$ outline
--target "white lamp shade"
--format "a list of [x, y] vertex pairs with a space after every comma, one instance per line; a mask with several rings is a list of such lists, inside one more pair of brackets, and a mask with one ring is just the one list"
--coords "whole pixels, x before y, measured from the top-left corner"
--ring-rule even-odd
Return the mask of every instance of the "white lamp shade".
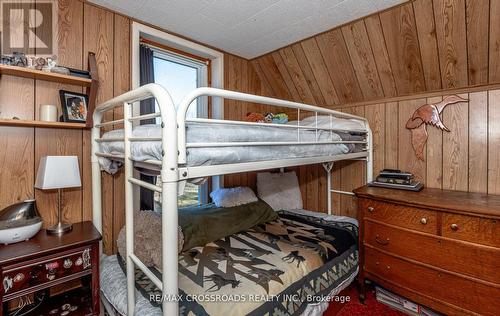
[[36, 180], [35, 187], [36, 188], [44, 190], [51, 189], [60, 189], [65, 188], [80, 187], [81, 185], [80, 173], [77, 156], [47, 156], [41, 158]]

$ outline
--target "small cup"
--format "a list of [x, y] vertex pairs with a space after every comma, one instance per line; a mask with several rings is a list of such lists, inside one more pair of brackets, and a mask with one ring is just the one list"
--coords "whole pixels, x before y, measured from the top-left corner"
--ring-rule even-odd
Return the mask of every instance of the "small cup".
[[40, 108], [40, 120], [43, 121], [57, 122], [58, 115], [58, 111], [56, 106], [54, 105], [41, 105]]

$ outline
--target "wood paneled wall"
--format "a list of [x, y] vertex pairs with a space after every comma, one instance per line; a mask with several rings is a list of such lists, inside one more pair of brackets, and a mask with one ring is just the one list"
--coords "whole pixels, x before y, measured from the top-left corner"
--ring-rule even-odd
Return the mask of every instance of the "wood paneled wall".
[[[411, 147], [410, 132], [404, 127], [408, 119], [418, 107], [426, 103], [433, 103], [441, 101], [443, 96], [449, 95], [426, 97], [425, 95], [412, 99], [350, 107], [342, 110], [358, 113], [368, 119], [374, 134], [374, 176], [383, 168], [395, 168], [410, 171], [428, 187], [493, 194], [500, 194], [500, 166], [498, 158], [500, 153], [500, 135], [498, 126], [495, 122], [500, 118], [500, 90], [485, 90], [459, 94], [470, 101], [448, 106], [443, 113], [443, 122], [452, 132], [443, 132], [433, 126], [426, 126], [429, 136], [425, 150], [425, 161], [418, 160]], [[364, 175], [356, 175], [354, 170], [342, 168], [334, 177], [342, 189], [347, 190], [354, 188], [364, 179]], [[340, 214], [354, 216], [357, 212], [349, 198], [340, 199], [335, 195], [335, 205]], [[359, 161], [350, 165], [360, 164]]]
[[[497, 84], [491, 90], [471, 89], [462, 90], [457, 94], [470, 101], [447, 106], [442, 115], [443, 122], [452, 132], [444, 132], [432, 126], [427, 126], [429, 137], [424, 151], [425, 161], [418, 160], [411, 146], [411, 133], [405, 126], [407, 121], [417, 108], [427, 103], [435, 103], [441, 101], [444, 96], [450, 95], [453, 91], [437, 93], [421, 94], [414, 97], [397, 98], [382, 102], [374, 103], [366, 102], [359, 105], [342, 107], [337, 110], [368, 118], [373, 133], [374, 147], [374, 161], [373, 176], [375, 177], [382, 168], [400, 169], [414, 173], [417, 179], [423, 182], [427, 187], [492, 194], [500, 194], [500, 130], [497, 123], [500, 118], [500, 91]], [[311, 165], [292, 168], [298, 175], [305, 209], [326, 212], [326, 174], [321, 165]], [[346, 191], [350, 191], [364, 184], [366, 180], [365, 161], [352, 161], [335, 163], [332, 178], [332, 187]], [[335, 214], [355, 217], [357, 214], [355, 198], [333, 193], [333, 209]], [[255, 188], [255, 175], [232, 175], [225, 184], [229, 186], [247, 185]]]
[[[41, 157], [48, 155], [75, 155], [79, 158], [82, 180], [82, 188], [64, 190], [62, 197], [63, 219], [69, 222], [75, 222], [92, 219], [92, 206], [90, 156], [90, 130], [53, 129], [49, 128], [0, 127], [0, 165], [2, 176], [0, 180], [0, 208], [25, 199], [35, 197], [38, 208], [44, 220], [44, 226], [53, 225], [56, 221], [57, 194], [53, 191], [34, 190], [33, 186]], [[58, 0], [58, 25], [57, 30], [58, 64], [86, 70], [88, 52], [96, 52], [100, 83], [97, 102], [101, 102], [129, 89], [130, 83], [130, 19], [81, 1], [69, 0]], [[60, 105], [59, 94], [60, 89], [82, 92], [82, 88], [37, 80], [7, 76], [0, 78], [0, 118], [16, 118], [33, 120], [39, 118], [39, 105], [44, 104]], [[107, 253], [112, 252], [114, 248], [114, 236], [123, 223], [123, 181], [121, 173], [115, 176], [103, 175], [104, 238], [104, 248]], [[121, 114], [115, 113], [117, 117]]]
[[[266, 95], [265, 88], [255, 70], [248, 60], [229, 54], [225, 54], [224, 59], [224, 88], [230, 90], [243, 92], [260, 95]], [[263, 105], [231, 100], [224, 100], [224, 118], [230, 120], [241, 120], [246, 116], [247, 112], [257, 112], [261, 113], [269, 111], [273, 108]], [[224, 176], [224, 186], [229, 187], [239, 185], [250, 186], [255, 189], [255, 181], [256, 173], [247, 173], [233, 174]]]
[[291, 100], [325, 106], [329, 106], [412, 94], [421, 92], [455, 88], [500, 82], [500, 0], [415, 0], [318, 35], [257, 58], [251, 61], [270, 95]]

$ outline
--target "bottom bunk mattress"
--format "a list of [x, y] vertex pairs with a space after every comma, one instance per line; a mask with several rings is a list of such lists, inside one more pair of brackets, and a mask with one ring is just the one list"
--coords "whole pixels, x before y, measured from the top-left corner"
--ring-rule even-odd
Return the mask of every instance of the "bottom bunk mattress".
[[[304, 211], [280, 211], [278, 219], [256, 226], [251, 229], [211, 242], [201, 247], [196, 247], [179, 254], [179, 297], [165, 299], [175, 299], [179, 303], [181, 315], [321, 315], [335, 295], [353, 280], [358, 270], [357, 224], [347, 221], [339, 221], [335, 217]], [[105, 296], [121, 314], [126, 312], [125, 265], [121, 255], [103, 259], [101, 270], [101, 290]], [[137, 302], [136, 315], [161, 315], [161, 293], [142, 271], [136, 269]], [[161, 279], [161, 271], [153, 266], [152, 271]]]

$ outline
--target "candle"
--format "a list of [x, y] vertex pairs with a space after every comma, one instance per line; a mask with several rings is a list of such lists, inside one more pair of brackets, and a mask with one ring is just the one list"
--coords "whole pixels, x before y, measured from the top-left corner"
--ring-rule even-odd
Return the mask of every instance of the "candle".
[[55, 122], [58, 121], [57, 116], [57, 107], [54, 105], [41, 105], [40, 108], [40, 120], [43, 121], [51, 121]]

